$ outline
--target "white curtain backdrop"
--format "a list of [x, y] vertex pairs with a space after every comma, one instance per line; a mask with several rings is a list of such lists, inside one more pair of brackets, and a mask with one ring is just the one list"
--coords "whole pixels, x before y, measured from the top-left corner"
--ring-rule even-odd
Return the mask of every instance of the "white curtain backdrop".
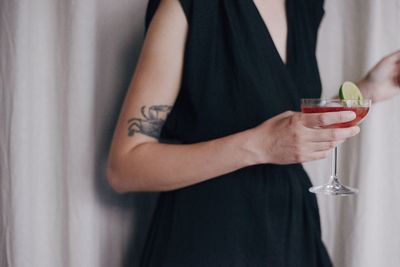
[[[108, 186], [105, 176], [105, 163], [115, 123], [142, 44], [146, 0], [97, 1], [39, 0], [0, 0], [0, 218], [0, 267], [99, 267], [136, 266], [157, 194], [139, 194], [117, 195]], [[337, 198], [319, 197], [324, 240], [337, 267], [400, 267], [400, 210], [397, 206], [400, 200], [400, 137], [400, 98], [375, 106], [362, 127], [361, 135], [345, 144], [341, 149], [340, 172], [345, 182], [361, 189], [357, 197]], [[333, 96], [342, 80], [356, 80], [386, 54], [400, 48], [400, 0], [325, 0], [326, 15], [320, 30], [318, 54], [325, 96]], [[326, 160], [306, 165], [314, 183], [323, 183], [329, 175], [330, 162]]]
[[0, 0], [1, 120], [1, 176], [0, 267], [95, 267], [134, 266], [140, 252], [154, 202], [152, 195], [142, 194], [119, 196], [110, 189], [105, 179], [105, 163], [114, 125], [137, 58], [142, 40], [145, 2], [133, 0], [108, 1], [28, 0]]
[[[400, 185], [400, 98], [396, 97], [388, 102], [380, 103], [373, 107], [369, 116], [362, 125], [362, 130], [360, 135], [342, 145], [339, 172], [345, 183], [360, 188], [360, 194], [355, 197], [335, 198], [323, 196], [318, 198], [323, 230], [323, 237], [336, 266], [341, 267], [396, 267], [400, 266], [400, 210], [398, 206], [400, 199], [399, 189]], [[356, 80], [364, 74], [385, 55], [400, 49], [400, 0], [327, 0], [325, 4], [326, 14], [319, 33], [318, 57], [324, 88], [324, 96], [331, 97], [337, 93], [338, 85], [345, 80]], [[314, 183], [322, 184], [330, 174], [330, 160], [306, 164]]]

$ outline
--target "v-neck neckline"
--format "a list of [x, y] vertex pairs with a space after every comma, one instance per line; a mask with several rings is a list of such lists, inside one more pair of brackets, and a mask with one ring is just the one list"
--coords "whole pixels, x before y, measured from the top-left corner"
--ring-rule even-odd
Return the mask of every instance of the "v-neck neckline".
[[[293, 64], [294, 55], [291, 54], [295, 52], [292, 47], [294, 31], [295, 27], [292, 24], [293, 21], [290, 17], [292, 11], [293, 5], [295, 0], [291, 1], [292, 0], [285, 0], [285, 10], [287, 25], [286, 53], [286, 64], [282, 59], [273, 40], [268, 28], [258, 8], [253, 0], [249, 0], [244, 3], [247, 3], [250, 10], [248, 11], [252, 12], [254, 20], [254, 26], [257, 30], [255, 31], [260, 34], [260, 49], [263, 49], [263, 53], [268, 53], [264, 55], [267, 56], [271, 55], [271, 60], [275, 59], [277, 69], [280, 69], [282, 75], [286, 76], [288, 85], [292, 88], [291, 92], [293, 92], [289, 98], [292, 103], [293, 107], [297, 110], [299, 109], [299, 105], [298, 100], [300, 97], [299, 93], [291, 68]], [[263, 42], [267, 42], [267, 44], [262, 44]], [[278, 91], [280, 94], [281, 92], [279, 89]], [[262, 48], [264, 45], [265, 49]]]
[[275, 55], [277, 59], [286, 70], [290, 61], [290, 36], [291, 30], [289, 16], [288, 8], [288, 4], [289, 0], [284, 0], [287, 30], [286, 43], [286, 62], [283, 60], [279, 52], [275, 43], [269, 30], [266, 22], [263, 17], [254, 0], [249, 0], [255, 13], [255, 15], [263, 27], [267, 37], [271, 43], [271, 45], [274, 51], [273, 52]]

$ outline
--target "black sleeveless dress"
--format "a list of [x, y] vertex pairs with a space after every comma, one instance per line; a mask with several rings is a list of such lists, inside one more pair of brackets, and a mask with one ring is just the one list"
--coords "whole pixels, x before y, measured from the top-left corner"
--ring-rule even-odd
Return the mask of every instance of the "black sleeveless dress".
[[[268, 119], [287, 110], [299, 111], [300, 98], [319, 98], [321, 93], [321, 84], [315, 54], [317, 32], [324, 13], [322, 0], [286, 0], [286, 9], [288, 21], [287, 64], [282, 61], [260, 14], [252, 0], [180, 0], [189, 24], [189, 29], [186, 46], [182, 85], [177, 100], [163, 129], [162, 137], [176, 139], [188, 144], [214, 139], [239, 132], [256, 126]], [[160, 194], [141, 260], [141, 266], [206, 267], [220, 266], [317, 267], [333, 266], [321, 240], [318, 208], [315, 195], [308, 192], [311, 182], [301, 164], [285, 165], [262, 164], [241, 169], [189, 187]], [[159, 4], [159, 0], [150, 0], [147, 12], [147, 27]]]

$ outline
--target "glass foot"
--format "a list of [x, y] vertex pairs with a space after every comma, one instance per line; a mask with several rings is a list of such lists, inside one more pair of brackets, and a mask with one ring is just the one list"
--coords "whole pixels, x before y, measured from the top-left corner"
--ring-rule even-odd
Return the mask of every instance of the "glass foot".
[[320, 194], [330, 195], [341, 196], [346, 196], [353, 195], [358, 193], [358, 189], [353, 188], [345, 186], [339, 183], [329, 183], [331, 184], [320, 185], [322, 186], [317, 186], [309, 188], [309, 191], [313, 193]]

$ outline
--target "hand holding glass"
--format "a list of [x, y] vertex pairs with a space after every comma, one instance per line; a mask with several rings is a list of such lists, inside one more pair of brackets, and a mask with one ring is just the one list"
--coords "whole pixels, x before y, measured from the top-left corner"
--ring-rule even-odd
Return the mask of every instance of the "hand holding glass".
[[[360, 123], [368, 113], [371, 105], [371, 100], [347, 100], [333, 99], [329, 100], [323, 99], [301, 99], [301, 111], [304, 113], [320, 113], [329, 112], [348, 111], [352, 111], [356, 114], [356, 118], [352, 121], [343, 123], [339, 123], [328, 126], [324, 128], [342, 128], [355, 126]], [[340, 183], [337, 172], [338, 168], [337, 169], [338, 148], [335, 146], [332, 157], [332, 173], [328, 183], [324, 185], [312, 187], [308, 190], [313, 193], [322, 193], [328, 195], [340, 195], [340, 196], [356, 194], [358, 189], [348, 187]]]

